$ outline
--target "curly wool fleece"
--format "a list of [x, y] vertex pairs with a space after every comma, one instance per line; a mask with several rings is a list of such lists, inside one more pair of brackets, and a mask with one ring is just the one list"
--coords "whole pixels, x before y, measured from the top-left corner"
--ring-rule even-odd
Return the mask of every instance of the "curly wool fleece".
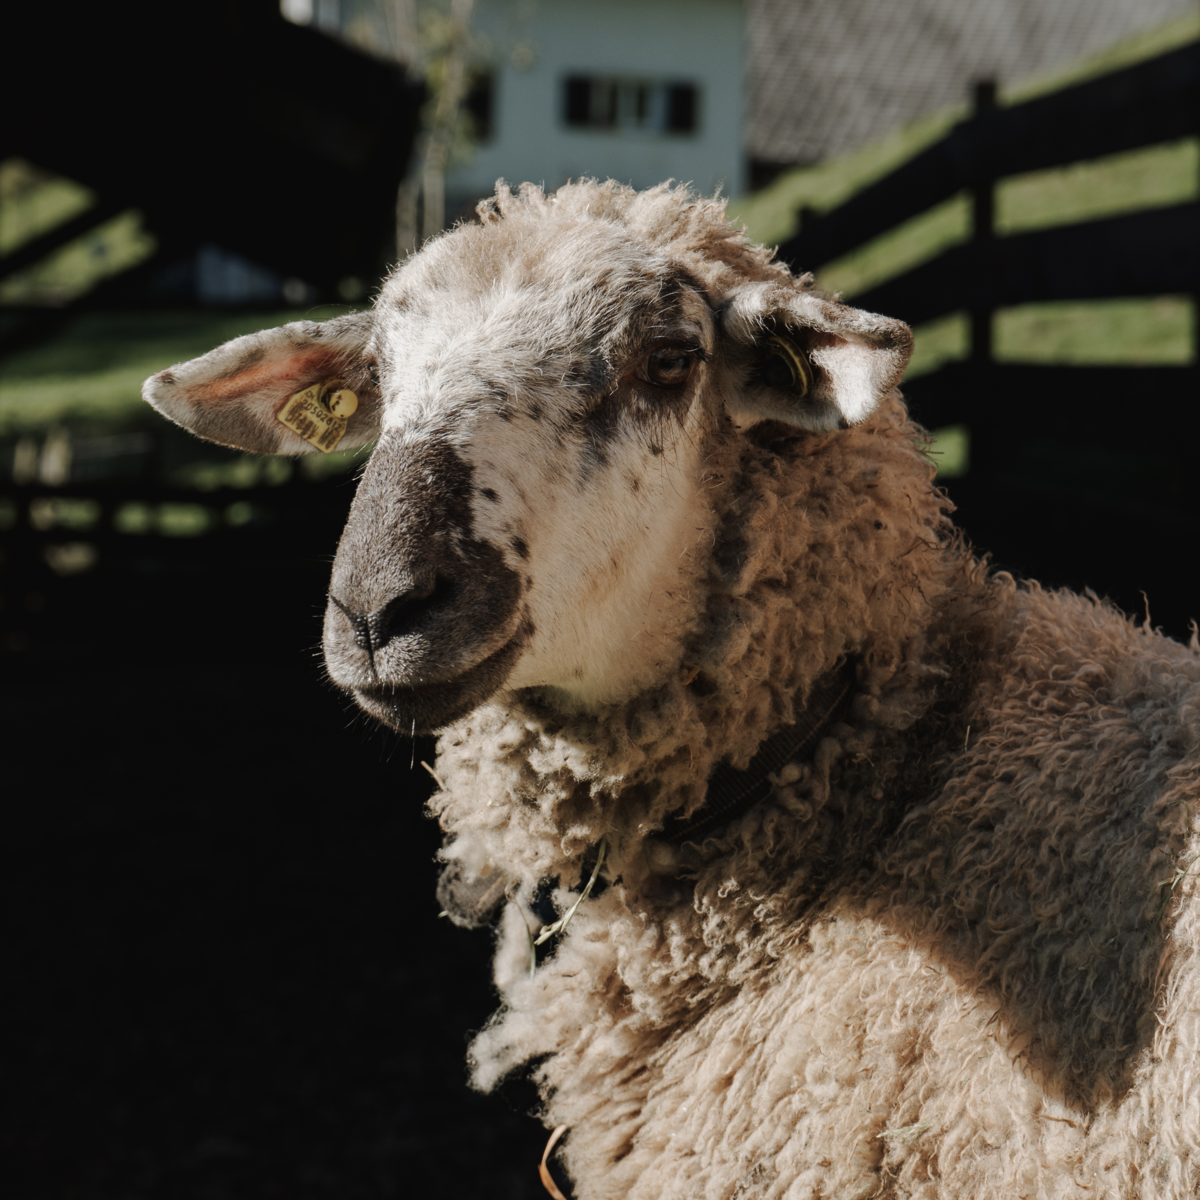
[[[898, 394], [861, 427], [826, 435], [762, 426], [714, 464], [713, 552], [678, 676], [626, 705], [575, 719], [527, 705], [488, 704], [442, 735], [432, 807], [449, 836], [446, 857], [471, 872], [510, 879], [494, 967], [503, 1007], [471, 1047], [475, 1083], [484, 1090], [535, 1058], [547, 1126], [570, 1126], [563, 1158], [579, 1197], [1182, 1197], [1200, 1186], [1200, 975], [1191, 800], [1197, 794], [1200, 657], [1096, 601], [991, 577], [955, 536]], [[652, 837], [668, 814], [700, 807], [709, 770], [723, 758], [742, 768], [769, 733], [792, 720], [816, 679], [849, 655], [857, 662], [858, 690], [849, 716], [830, 730], [811, 760], [784, 769], [771, 797], [702, 848], [686, 847], [668, 864]], [[606, 838], [605, 891], [579, 906], [552, 956], [530, 974], [531, 897], [541, 879], [574, 884], [599, 839]], [[560, 911], [576, 898], [560, 887]]]

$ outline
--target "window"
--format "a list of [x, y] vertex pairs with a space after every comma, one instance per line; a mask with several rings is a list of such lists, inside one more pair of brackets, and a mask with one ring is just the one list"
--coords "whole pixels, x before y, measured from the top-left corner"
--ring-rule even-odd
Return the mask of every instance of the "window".
[[698, 124], [698, 88], [693, 84], [599, 76], [568, 76], [564, 82], [564, 120], [569, 127], [617, 131], [637, 131], [665, 134], [686, 134], [695, 132]]
[[474, 71], [469, 74], [468, 89], [463, 101], [463, 107], [471, 119], [473, 138], [480, 143], [486, 143], [491, 139], [493, 132], [493, 91], [494, 83], [492, 73], [484, 71]]

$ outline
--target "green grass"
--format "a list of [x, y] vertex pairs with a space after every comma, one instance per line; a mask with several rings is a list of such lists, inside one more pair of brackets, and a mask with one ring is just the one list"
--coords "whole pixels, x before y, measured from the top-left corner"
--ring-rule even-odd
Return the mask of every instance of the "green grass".
[[80, 214], [95, 203], [95, 196], [88, 188], [40, 169], [21, 158], [10, 158], [0, 163], [0, 255], [6, 255], [29, 240]]
[[1096, 219], [1149, 208], [1181, 203], [1197, 198], [1200, 175], [1200, 139], [1190, 138], [1138, 149], [1053, 170], [1035, 172], [1007, 179], [998, 186], [996, 197], [996, 232], [1001, 235]]
[[1200, 9], [1195, 9], [1160, 26], [1139, 33], [1091, 56], [1015, 83], [1001, 91], [1002, 103], [1015, 103], [1049, 93], [1108, 73], [1172, 50], [1200, 37]]
[[965, 358], [969, 352], [970, 344], [969, 320], [965, 313], [953, 313], [946, 316], [914, 328], [914, 350], [906, 372], [906, 379], [912, 379], [935, 370], [947, 362]]
[[[1200, 192], [1200, 139], [1190, 138], [1055, 169], [1026, 174], [1002, 181], [996, 189], [996, 232], [1002, 236], [1194, 200]], [[969, 239], [971, 232], [971, 202], [968, 194], [963, 193], [899, 225], [818, 271], [819, 286], [850, 298], [925, 261], [949, 247]]]
[[[1195, 360], [1193, 307], [1187, 297], [1162, 297], [1149, 300], [1114, 300], [1030, 305], [1000, 311], [994, 316], [993, 351], [996, 361], [1090, 365], [1183, 365]], [[966, 314], [956, 313], [914, 330], [915, 345], [906, 380], [935, 370], [945, 362], [966, 357], [969, 350], [969, 326]], [[929, 451], [941, 482], [968, 474], [971, 440], [967, 426], [957, 425], [932, 431]], [[1042, 465], [1044, 474], [1061, 473], [1067, 458], [1058, 447]]]
[[[143, 227], [141, 212], [131, 208], [98, 225], [49, 254], [40, 261], [0, 281], [0, 305], [59, 306], [80, 297], [105, 278], [133, 267], [153, 253], [157, 242]], [[95, 194], [82, 185], [42, 170], [18, 157], [0, 162], [0, 254], [6, 254], [35, 237], [90, 209], [96, 202]]]
[[104, 279], [134, 267], [149, 257], [156, 249], [156, 240], [143, 226], [141, 212], [130, 208], [49, 254], [39, 262], [0, 281], [0, 304], [56, 307], [66, 304], [85, 294]]
[[998, 361], [1092, 365], [1185, 365], [1195, 359], [1193, 306], [1189, 298], [1168, 296], [1149, 299], [1114, 299], [1086, 302], [1063, 302], [1029, 305], [996, 312], [993, 329], [994, 356]]
[[928, 116], [885, 138], [835, 160], [786, 172], [767, 187], [757, 192], [731, 199], [726, 210], [730, 218], [744, 225], [755, 241], [774, 246], [791, 237], [798, 229], [798, 209], [805, 204], [820, 211], [835, 207], [868, 185], [901, 165], [914, 155], [943, 136], [968, 111], [965, 104], [956, 108]]
[[819, 271], [816, 280], [823, 289], [850, 297], [922, 263], [948, 247], [967, 239], [971, 230], [971, 199], [964, 192], [896, 227]]
[[[1166, 296], [1147, 299], [1118, 299], [1034, 304], [999, 310], [993, 321], [993, 357], [999, 362], [1054, 363], [1084, 365], [1186, 365], [1196, 358], [1194, 310], [1189, 296]], [[910, 380], [937, 369], [946, 362], [963, 359], [969, 352], [969, 323], [966, 313], [953, 313], [914, 329], [914, 352], [905, 376]]]
[[936, 467], [936, 479], [941, 482], [967, 474], [969, 467], [970, 437], [968, 427], [963, 425], [954, 425], [935, 430], [930, 435], [930, 443], [927, 453]]

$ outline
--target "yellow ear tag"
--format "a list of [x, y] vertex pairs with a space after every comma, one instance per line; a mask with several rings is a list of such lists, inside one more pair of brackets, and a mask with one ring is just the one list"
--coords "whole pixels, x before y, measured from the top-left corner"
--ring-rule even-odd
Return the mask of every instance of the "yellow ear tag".
[[325, 404], [332, 415], [348, 418], [356, 412], [358, 407], [358, 399], [355, 393], [346, 386], [344, 381], [339, 380], [327, 381], [325, 386], [332, 389], [325, 397]]
[[782, 360], [788, 366], [792, 379], [792, 386], [802, 396], [806, 395], [811, 388], [813, 380], [811, 367], [806, 357], [796, 344], [789, 339], [779, 335], [771, 334], [767, 340], [770, 353]]
[[358, 402], [355, 393], [346, 387], [344, 379], [335, 378], [315, 383], [291, 395], [276, 415], [279, 421], [321, 452], [328, 453], [335, 449], [345, 434], [349, 417], [357, 410]]

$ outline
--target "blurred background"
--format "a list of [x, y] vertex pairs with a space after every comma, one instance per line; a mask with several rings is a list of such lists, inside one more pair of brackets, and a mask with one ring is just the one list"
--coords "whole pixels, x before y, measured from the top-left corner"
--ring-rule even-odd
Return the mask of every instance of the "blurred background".
[[1200, 14], [1193, 0], [487, 0], [222, 0], [196, 7], [132, 0], [122, 6], [30, 5], [10, 20], [0, 158], [0, 680], [5, 706], [3, 1154], [7, 1191], [21, 1198], [386, 1198], [421, 1191], [536, 1198], [543, 1129], [527, 1116], [537, 1099], [519, 1079], [491, 1098], [465, 1088], [464, 1044], [491, 1012], [487, 937], [436, 919], [436, 830], [421, 814], [433, 749], [371, 729], [322, 680], [318, 646], [325, 585], [361, 455], [270, 460], [204, 445], [160, 421], [138, 398], [143, 377], [247, 331], [365, 306], [390, 265], [472, 210], [499, 178], [556, 186], [577, 175], [612, 176], [644, 188], [669, 176], [730, 197], [729, 213], [828, 289], [914, 324], [917, 349], [905, 386], [964, 529], [998, 566], [1054, 585], [1088, 586], [1180, 638], [1199, 611], [1195, 575]]

